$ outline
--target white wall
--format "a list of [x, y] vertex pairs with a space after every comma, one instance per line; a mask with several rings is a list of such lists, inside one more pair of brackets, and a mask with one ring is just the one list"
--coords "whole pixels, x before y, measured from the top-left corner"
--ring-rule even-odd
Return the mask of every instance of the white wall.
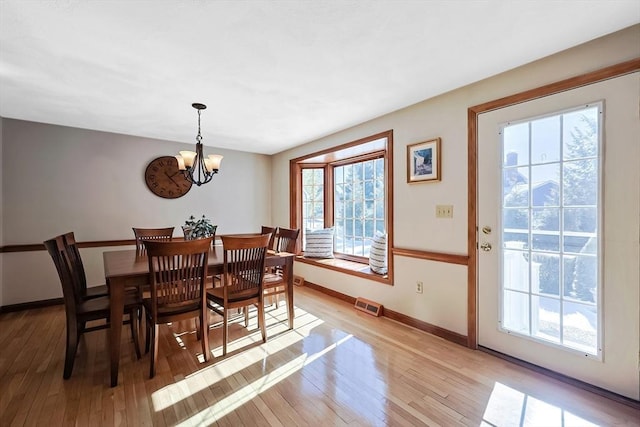
[[[194, 186], [188, 194], [178, 199], [164, 199], [156, 196], [148, 190], [144, 181], [144, 172], [148, 163], [156, 157], [176, 154], [179, 150], [192, 149], [196, 142], [180, 143], [15, 120], [5, 118], [3, 122], [2, 157], [2, 214], [3, 222], [2, 245], [37, 244], [58, 234], [74, 231], [78, 241], [133, 239], [132, 227], [176, 226], [175, 236], [183, 235], [180, 227], [191, 214], [198, 216], [205, 214], [218, 225], [218, 234], [237, 233], [257, 231], [261, 225], [271, 223], [271, 162], [269, 156], [205, 147], [205, 152], [225, 155], [220, 172], [211, 182], [200, 187]], [[2, 304], [7, 305], [59, 297], [61, 290], [53, 265], [45, 251], [2, 253]], [[87, 272], [90, 284], [103, 283], [102, 252], [106, 248], [82, 249], [83, 260], [89, 265]]]
[[[389, 129], [394, 129], [394, 247], [467, 255], [467, 109], [472, 106], [629, 60], [640, 56], [640, 25], [630, 28], [527, 65], [381, 117], [274, 156], [273, 163], [273, 188], [287, 188], [289, 179], [289, 159], [362, 138]], [[305, 264], [296, 263], [296, 272], [307, 280], [348, 295], [364, 297], [381, 303], [392, 310], [467, 336], [467, 269], [463, 266], [395, 257], [395, 284], [391, 286], [337, 273]], [[442, 137], [442, 181], [437, 183], [406, 184], [406, 146], [435, 137]], [[276, 224], [287, 224], [289, 220], [288, 194], [274, 192], [273, 219]], [[451, 220], [435, 218], [435, 204], [450, 204], [454, 206], [454, 216]], [[417, 279], [424, 282], [426, 292], [417, 295], [414, 290]], [[463, 62], [460, 66], [473, 66], [472, 62]]]

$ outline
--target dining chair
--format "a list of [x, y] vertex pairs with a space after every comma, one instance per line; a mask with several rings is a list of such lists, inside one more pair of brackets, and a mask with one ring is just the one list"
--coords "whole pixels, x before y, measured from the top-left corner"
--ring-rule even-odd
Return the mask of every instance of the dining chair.
[[[86, 277], [84, 266], [75, 237], [74, 232], [69, 232], [62, 235], [62, 236], [74, 281], [78, 293], [83, 300], [110, 296], [107, 284], [88, 287]], [[141, 294], [137, 287], [131, 287], [126, 289], [127, 293], [131, 294], [133, 298], [138, 298], [141, 302]], [[134, 333], [134, 323], [129, 320], [132, 336]], [[137, 310], [139, 319], [141, 319], [142, 312], [141, 307]], [[139, 357], [140, 350], [136, 344], [136, 351]]]
[[76, 274], [79, 287], [79, 292], [83, 299], [89, 299], [108, 296], [109, 292], [107, 284], [102, 285], [87, 287], [86, 275], [83, 263], [75, 237], [74, 232], [69, 232], [63, 235], [63, 241], [71, 263], [72, 269]]
[[155, 228], [140, 228], [132, 227], [136, 241], [136, 250], [141, 253], [144, 253], [145, 249], [144, 241], [152, 240], [159, 241], [171, 241], [173, 237], [173, 232], [175, 227]]
[[246, 313], [250, 305], [258, 305], [258, 325], [261, 331], [263, 342], [266, 342], [266, 330], [263, 301], [263, 279], [265, 272], [265, 260], [270, 234], [253, 236], [222, 236], [223, 250], [223, 264], [222, 286], [207, 290], [207, 302], [209, 308], [223, 317], [223, 356], [227, 355], [228, 329], [229, 318], [228, 311], [234, 308], [244, 308]]
[[207, 273], [208, 256], [212, 238], [204, 238], [195, 240], [174, 242], [164, 241], [148, 240], [144, 242], [147, 254], [151, 276], [150, 297], [143, 299], [147, 320], [146, 352], [151, 344], [150, 367], [150, 378], [155, 377], [158, 352], [158, 325], [194, 318], [200, 319], [196, 324], [198, 337], [202, 342], [202, 349], [205, 361], [209, 361], [208, 320], [208, 314], [205, 293], [205, 281]]
[[[287, 271], [283, 267], [279, 267], [266, 273], [264, 279], [264, 287], [265, 297], [274, 297], [276, 308], [278, 307], [278, 301], [279, 295], [284, 294], [288, 299], [287, 288], [287, 284], [288, 274], [293, 274], [293, 272]], [[300, 232], [300, 229], [289, 229], [278, 227], [275, 252], [284, 252], [295, 253], [297, 240]], [[293, 313], [288, 314], [293, 316]]]
[[[81, 293], [78, 281], [80, 274], [76, 269], [77, 265], [72, 262], [70, 254], [65, 244], [64, 235], [60, 235], [43, 242], [54, 263], [62, 286], [66, 318], [66, 335], [65, 358], [63, 374], [64, 379], [70, 378], [72, 372], [80, 338], [84, 333], [107, 328], [110, 314], [110, 300], [108, 296], [104, 296], [86, 299]], [[139, 326], [137, 312], [141, 306], [141, 301], [137, 299], [135, 295], [125, 295], [125, 312], [129, 314], [129, 320], [132, 324], [132, 334], [137, 357], [140, 358], [140, 352], [138, 334]], [[87, 321], [103, 320], [106, 322], [87, 328]]]
[[264, 234], [271, 233], [271, 237], [268, 244], [268, 249], [273, 251], [274, 247], [275, 239], [277, 231], [277, 227], [272, 227], [263, 225], [262, 227], [261, 225], [261, 234]]

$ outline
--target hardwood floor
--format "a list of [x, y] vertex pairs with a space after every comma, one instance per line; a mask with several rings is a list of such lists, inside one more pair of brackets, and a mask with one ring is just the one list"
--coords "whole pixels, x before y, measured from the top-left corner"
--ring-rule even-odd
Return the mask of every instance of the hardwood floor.
[[376, 318], [353, 309], [351, 305], [304, 287], [296, 289], [296, 315], [294, 331], [285, 331], [286, 307], [267, 309], [268, 343], [262, 344], [253, 313], [248, 331], [237, 322], [231, 325], [228, 357], [221, 358], [221, 330], [213, 328], [210, 332], [213, 360], [204, 364], [193, 321], [161, 327], [159, 358], [156, 378], [148, 380], [149, 355], [137, 361], [128, 329], [124, 327], [119, 385], [110, 389], [106, 330], [89, 333], [82, 339], [71, 379], [62, 380], [65, 334], [63, 305], [0, 315], [0, 425], [128, 425], [313, 426], [428, 425], [515, 426], [520, 425], [545, 426], [640, 425], [640, 410], [566, 384], [482, 352], [466, 348], [384, 318]]

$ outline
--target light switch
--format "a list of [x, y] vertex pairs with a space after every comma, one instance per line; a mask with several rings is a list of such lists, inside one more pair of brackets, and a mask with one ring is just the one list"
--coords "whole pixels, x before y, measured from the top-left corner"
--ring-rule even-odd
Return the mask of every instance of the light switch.
[[453, 216], [453, 205], [436, 205], [436, 217], [439, 218], [452, 218]]

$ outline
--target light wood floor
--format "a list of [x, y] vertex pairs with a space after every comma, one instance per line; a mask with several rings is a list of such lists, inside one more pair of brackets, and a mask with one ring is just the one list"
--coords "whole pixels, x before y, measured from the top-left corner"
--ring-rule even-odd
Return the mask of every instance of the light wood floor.
[[473, 351], [395, 322], [355, 311], [350, 305], [303, 287], [296, 289], [295, 331], [285, 331], [285, 307], [268, 309], [268, 342], [262, 345], [253, 316], [248, 332], [239, 324], [232, 325], [230, 354], [221, 359], [220, 329], [210, 330], [214, 359], [204, 364], [192, 321], [161, 327], [158, 374], [153, 380], [148, 380], [148, 355], [137, 361], [129, 334], [124, 332], [119, 385], [110, 389], [105, 330], [87, 334], [81, 342], [72, 377], [66, 381], [62, 379], [64, 352], [64, 309], [59, 306], [0, 315], [0, 426], [21, 425], [137, 425], [314, 426], [426, 425], [519, 426], [587, 426], [640, 425], [640, 410], [573, 387], [479, 351]]

